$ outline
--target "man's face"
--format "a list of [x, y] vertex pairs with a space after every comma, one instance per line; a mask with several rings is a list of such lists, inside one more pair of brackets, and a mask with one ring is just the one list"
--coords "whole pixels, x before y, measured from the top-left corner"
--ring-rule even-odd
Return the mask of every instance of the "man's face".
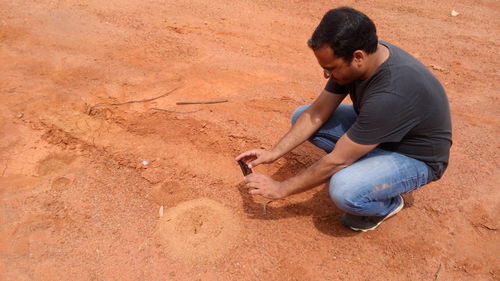
[[346, 85], [352, 82], [360, 77], [360, 70], [358, 65], [346, 62], [345, 60], [339, 57], [335, 56], [333, 50], [329, 46], [325, 46], [313, 51], [321, 67], [324, 69], [325, 77], [334, 80], [334, 82], [340, 85]]

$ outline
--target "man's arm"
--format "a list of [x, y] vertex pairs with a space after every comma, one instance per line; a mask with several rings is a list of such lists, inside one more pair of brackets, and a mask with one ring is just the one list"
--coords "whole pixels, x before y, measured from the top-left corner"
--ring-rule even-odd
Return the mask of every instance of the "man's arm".
[[282, 198], [286, 196], [304, 191], [324, 182], [335, 173], [351, 164], [358, 159], [363, 156], [377, 146], [377, 144], [369, 145], [362, 145], [354, 142], [345, 133], [337, 142], [333, 151], [323, 157], [318, 161], [296, 176], [288, 179], [282, 182], [278, 182], [265, 175], [259, 174], [251, 174], [245, 177], [250, 194], [258, 194], [270, 198]]
[[299, 117], [296, 122], [292, 127], [272, 149], [280, 157], [279, 158], [305, 141], [324, 124], [346, 96], [345, 94], [333, 94], [323, 90], [321, 94], [316, 99]]
[[326, 121], [346, 96], [345, 94], [333, 94], [323, 90], [310, 107], [303, 112], [292, 127], [271, 150], [254, 149], [243, 153], [236, 157], [237, 161], [242, 159], [246, 160], [250, 168], [254, 167], [260, 164], [273, 162], [305, 141]]

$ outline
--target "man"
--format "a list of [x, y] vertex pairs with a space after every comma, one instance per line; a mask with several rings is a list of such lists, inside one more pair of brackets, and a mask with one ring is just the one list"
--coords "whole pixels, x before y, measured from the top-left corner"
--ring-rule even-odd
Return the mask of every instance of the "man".
[[[328, 153], [304, 171], [280, 183], [265, 175], [254, 173], [244, 177], [249, 193], [271, 198], [281, 198], [304, 191], [329, 180], [329, 193], [336, 206], [344, 212], [341, 222], [354, 231], [366, 231], [375, 229], [386, 219], [400, 211], [405, 203], [400, 195], [440, 178], [447, 167], [451, 142], [451, 124], [448, 100], [442, 86], [427, 68], [410, 55], [394, 45], [378, 40], [374, 23], [364, 14], [351, 8], [343, 7], [327, 11], [308, 43], [328, 79], [325, 88], [312, 104], [299, 107], [292, 116], [292, 127], [271, 150], [254, 149], [240, 154], [235, 160], [243, 159], [250, 167], [273, 162], [302, 143], [308, 140]], [[353, 105], [340, 104], [349, 93]]]

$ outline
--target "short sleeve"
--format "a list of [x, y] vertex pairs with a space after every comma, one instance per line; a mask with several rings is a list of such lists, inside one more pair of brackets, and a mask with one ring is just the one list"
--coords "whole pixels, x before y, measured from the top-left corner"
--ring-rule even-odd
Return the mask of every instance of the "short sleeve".
[[349, 92], [349, 88], [346, 86], [342, 86], [337, 84], [331, 79], [329, 79], [324, 89], [329, 92], [335, 94], [348, 94]]
[[347, 133], [350, 139], [357, 143], [365, 145], [385, 143], [386, 142], [400, 142], [419, 122], [420, 117], [416, 115], [410, 103], [403, 98], [392, 93], [383, 92], [385, 93], [372, 93], [369, 98], [364, 101], [360, 108], [360, 111], [356, 120]]

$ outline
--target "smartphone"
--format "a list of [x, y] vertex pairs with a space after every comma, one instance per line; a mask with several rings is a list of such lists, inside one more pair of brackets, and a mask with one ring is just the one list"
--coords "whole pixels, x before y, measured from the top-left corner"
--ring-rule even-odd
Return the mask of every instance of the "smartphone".
[[241, 169], [244, 176], [246, 176], [252, 173], [253, 172], [251, 168], [249, 168], [247, 164], [242, 160], [238, 160], [238, 163]]

